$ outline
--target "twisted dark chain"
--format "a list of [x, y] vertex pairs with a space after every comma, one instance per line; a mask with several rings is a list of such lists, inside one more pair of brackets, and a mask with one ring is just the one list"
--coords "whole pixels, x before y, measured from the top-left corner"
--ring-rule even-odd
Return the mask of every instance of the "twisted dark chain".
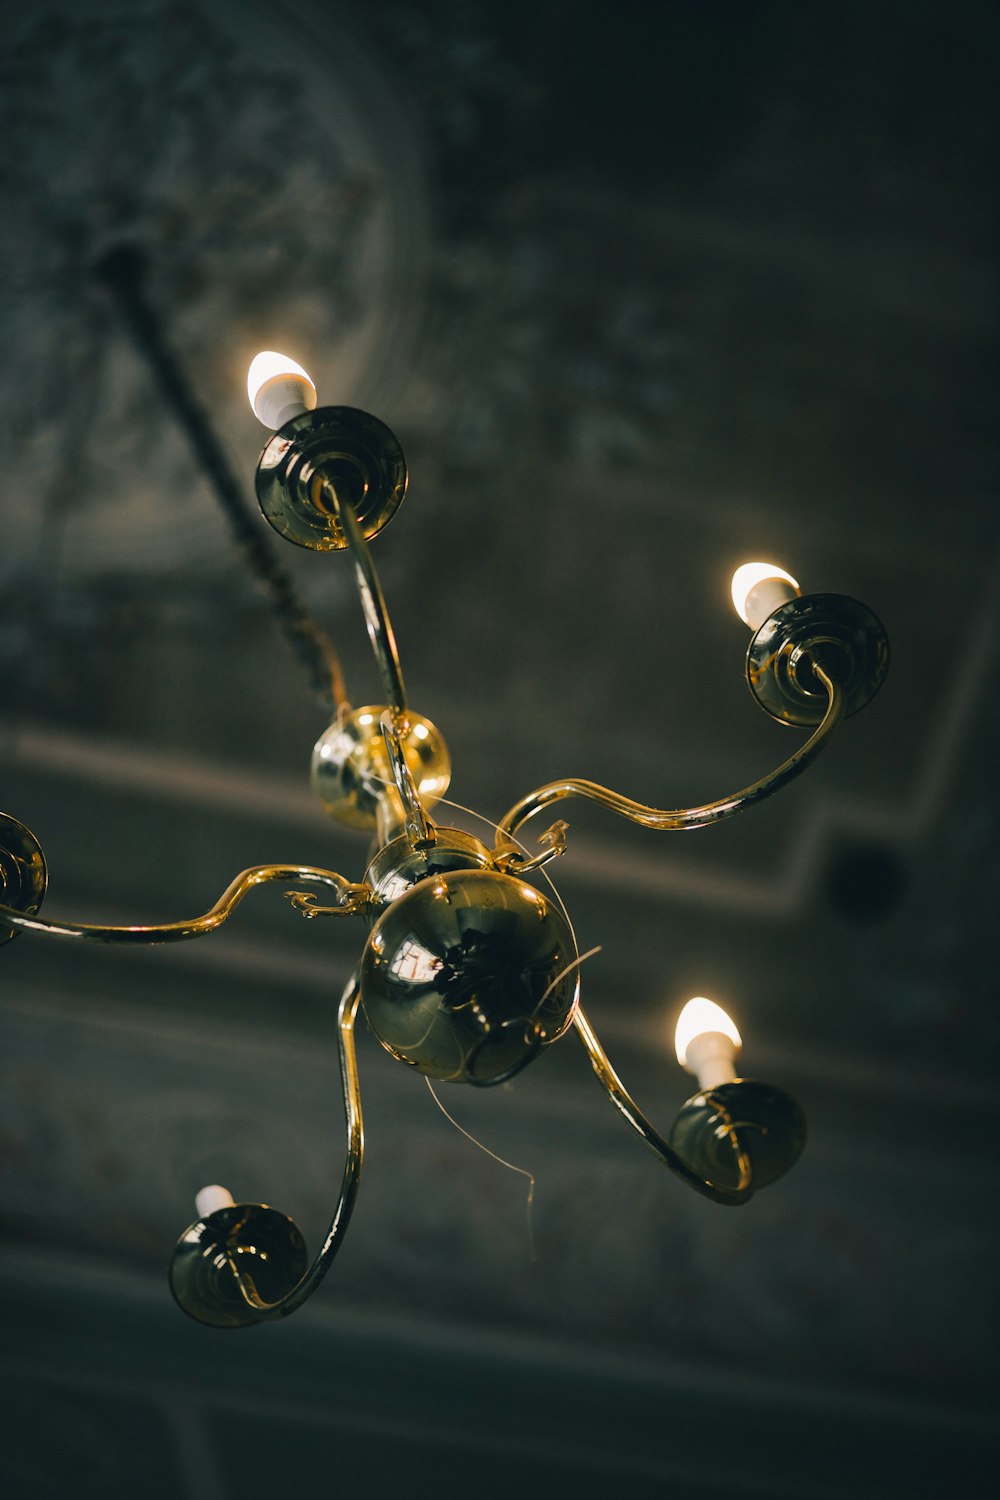
[[332, 642], [299, 598], [291, 578], [278, 561], [267, 534], [247, 501], [204, 409], [200, 404], [167, 342], [161, 326], [143, 291], [144, 257], [134, 246], [118, 246], [101, 257], [94, 270], [111, 292], [136, 343], [148, 363], [188, 442], [200, 469], [208, 481], [227, 520], [238, 552], [266, 597], [282, 631], [309, 676], [311, 686], [328, 709], [339, 712], [348, 702], [341, 664]]

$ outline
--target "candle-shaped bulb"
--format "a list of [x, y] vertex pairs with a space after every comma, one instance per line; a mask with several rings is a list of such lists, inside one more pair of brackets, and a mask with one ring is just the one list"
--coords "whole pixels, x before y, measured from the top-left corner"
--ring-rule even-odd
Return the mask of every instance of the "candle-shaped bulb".
[[742, 1043], [740, 1034], [734, 1022], [720, 1006], [706, 997], [698, 996], [688, 1001], [679, 1016], [675, 1032], [675, 1048], [679, 1063], [696, 1076], [701, 1089], [712, 1088], [736, 1078], [735, 1056]]
[[755, 632], [776, 609], [799, 594], [799, 585], [791, 575], [775, 564], [766, 562], [749, 562], [738, 567], [734, 573], [731, 586], [734, 606], [741, 618]]
[[247, 383], [248, 397], [255, 414], [265, 427], [277, 429], [296, 416], [317, 406], [317, 395], [315, 387], [308, 373], [295, 361], [288, 356], [272, 351], [262, 351], [254, 357], [249, 369]]
[[217, 1184], [213, 1184], [204, 1187], [197, 1192], [195, 1200], [196, 1209], [199, 1219], [205, 1219], [212, 1213], [220, 1209], [235, 1206], [233, 1198], [229, 1190]]

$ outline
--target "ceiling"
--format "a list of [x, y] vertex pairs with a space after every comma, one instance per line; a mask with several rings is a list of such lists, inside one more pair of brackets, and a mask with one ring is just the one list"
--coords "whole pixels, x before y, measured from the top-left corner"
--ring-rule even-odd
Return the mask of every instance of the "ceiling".
[[[10, 1341], [6, 1494], [180, 1494], [206, 1500], [270, 1493], [291, 1465], [306, 1483], [337, 1479], [378, 1500], [419, 1475], [441, 1495], [630, 1484], [638, 1495], [940, 1495], [982, 1478], [994, 1460], [997, 1214], [989, 1191], [998, 1025], [998, 621], [995, 13], [990, 5], [717, 3], [299, 3], [67, 3], [3, 8], [6, 210], [0, 225], [5, 480], [0, 580], [3, 808], [36, 832], [50, 865], [45, 915], [85, 921], [165, 921], [205, 911], [239, 869], [270, 860], [318, 864], [361, 879], [365, 841], [326, 822], [307, 785], [310, 748], [329, 720], [235, 551], [206, 476], [98, 264], [123, 245], [144, 256], [143, 297], [249, 503], [263, 432], [245, 402], [244, 370], [257, 347], [286, 348], [313, 373], [322, 401], [370, 409], [398, 433], [411, 468], [408, 501], [375, 547], [412, 701], [448, 738], [456, 802], [489, 820], [548, 779], [580, 775], [661, 807], [705, 801], [752, 781], [789, 754], [796, 735], [761, 714], [742, 682], [747, 633], [728, 603], [728, 576], [746, 556], [773, 556], [812, 589], [861, 597], [886, 622], [894, 655], [888, 684], [807, 775], [771, 803], [712, 831], [669, 841], [575, 802], [556, 880], [580, 937], [586, 1010], [638, 1102], [665, 1126], [687, 1093], [669, 1045], [674, 1015], [690, 993], [712, 994], [739, 1018], [746, 1071], [788, 1087], [807, 1110], [811, 1143], [794, 1173], [735, 1215], [686, 1194], [622, 1126], [572, 1037], [501, 1089], [438, 1091], [459, 1125], [536, 1180], [526, 1223], [526, 1179], [472, 1146], [367, 1034], [359, 1042], [369, 1158], [347, 1246], [314, 1303], [285, 1326], [216, 1337], [172, 1306], [162, 1275], [203, 1181], [276, 1204], [320, 1240], [342, 1168], [333, 1008], [364, 934], [350, 924], [301, 923], [277, 891], [254, 895], [217, 937], [168, 949], [109, 950], [25, 935], [0, 954], [0, 1280]], [[354, 703], [377, 701], [377, 680], [346, 561], [273, 541], [275, 554], [340, 650]]]

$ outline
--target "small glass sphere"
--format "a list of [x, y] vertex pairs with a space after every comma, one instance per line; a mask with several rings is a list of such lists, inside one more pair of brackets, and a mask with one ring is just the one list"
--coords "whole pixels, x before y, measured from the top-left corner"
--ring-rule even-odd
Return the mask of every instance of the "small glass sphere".
[[555, 905], [527, 882], [498, 872], [467, 870], [436, 875], [422, 881], [389, 906], [372, 929], [360, 966], [361, 999], [371, 1027], [388, 1052], [432, 1078], [487, 1086], [512, 1076], [568, 1029], [578, 998], [577, 952], [569, 924]]
[[[380, 724], [384, 705], [369, 705], [356, 709], [329, 727], [317, 741], [312, 754], [311, 786], [328, 814], [343, 825], [375, 831], [379, 801], [385, 801], [394, 811], [395, 823], [402, 824], [404, 814], [401, 801], [393, 783], [392, 771]], [[448, 789], [451, 773], [449, 752], [440, 732], [429, 719], [408, 710], [402, 737], [403, 752], [425, 811], [433, 807]]]

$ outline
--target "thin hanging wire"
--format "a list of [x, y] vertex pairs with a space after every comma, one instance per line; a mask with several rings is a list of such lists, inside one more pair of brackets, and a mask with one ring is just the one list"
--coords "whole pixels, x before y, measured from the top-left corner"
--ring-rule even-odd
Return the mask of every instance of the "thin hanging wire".
[[228, 522], [239, 554], [269, 601], [273, 613], [323, 705], [339, 714], [350, 707], [339, 657], [329, 637], [300, 600], [289, 573], [278, 562], [266, 533], [246, 499], [207, 415], [197, 399], [163, 333], [159, 320], [146, 298], [142, 283], [145, 270], [145, 256], [134, 246], [119, 245], [100, 257], [94, 272], [111, 293], [139, 349], [148, 364]]
[[502, 1166], [527, 1179], [528, 1183], [526, 1201], [526, 1225], [530, 1260], [534, 1263], [538, 1258], [535, 1243], [533, 1221], [533, 1208], [537, 1180], [534, 1174], [502, 1157], [487, 1146], [458, 1122], [444, 1106], [433, 1085], [431, 1078], [425, 1075], [424, 1080], [439, 1110], [459, 1132], [475, 1146]]

